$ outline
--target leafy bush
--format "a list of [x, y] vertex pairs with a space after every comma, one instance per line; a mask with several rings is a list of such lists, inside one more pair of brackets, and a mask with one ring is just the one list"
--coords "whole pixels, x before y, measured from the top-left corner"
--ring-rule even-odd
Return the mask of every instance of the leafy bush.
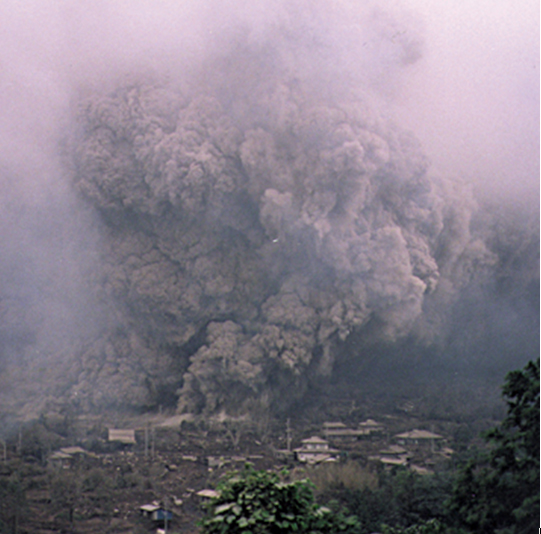
[[230, 473], [218, 486], [218, 496], [210, 501], [207, 508], [207, 514], [200, 524], [203, 534], [289, 534], [293, 532], [301, 534], [353, 534], [359, 532], [357, 519], [353, 517], [346, 517], [339, 511], [317, 505], [314, 500], [313, 486], [308, 480], [284, 481], [275, 473], [255, 470], [248, 464], [241, 473]]

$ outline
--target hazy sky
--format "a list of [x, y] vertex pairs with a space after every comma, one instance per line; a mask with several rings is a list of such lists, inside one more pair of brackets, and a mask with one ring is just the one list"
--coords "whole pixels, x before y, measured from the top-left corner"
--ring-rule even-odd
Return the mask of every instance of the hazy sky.
[[[425, 57], [410, 68], [393, 95], [397, 116], [420, 138], [432, 160], [447, 171], [461, 174], [501, 193], [538, 191], [539, 143], [539, 3], [535, 0], [405, 0], [388, 4], [394, 12], [403, 13], [407, 6], [420, 23], [425, 39]], [[45, 183], [54, 166], [51, 160], [74, 89], [81, 81], [103, 84], [110, 74], [145, 61], [155, 65], [171, 65], [181, 57], [197, 57], [217, 34], [239, 21], [247, 22], [256, 32], [273, 24], [282, 14], [283, 2], [271, 1], [229, 3], [226, 11], [219, 2], [127, 0], [72, 1], [4, 0], [0, 5], [0, 101], [0, 161], [5, 165], [23, 167], [41, 183]], [[365, 2], [334, 1], [333, 9], [367, 10]]]
[[453, 0], [447, 1], [421, 0], [409, 0], [426, 22], [427, 53], [414, 78], [409, 80], [403, 94], [404, 109], [401, 114], [422, 141], [431, 158], [453, 173], [459, 173], [480, 182], [486, 188], [502, 194], [529, 192], [538, 195], [539, 180], [539, 2], [532, 0], [517, 2], [506, 0]]

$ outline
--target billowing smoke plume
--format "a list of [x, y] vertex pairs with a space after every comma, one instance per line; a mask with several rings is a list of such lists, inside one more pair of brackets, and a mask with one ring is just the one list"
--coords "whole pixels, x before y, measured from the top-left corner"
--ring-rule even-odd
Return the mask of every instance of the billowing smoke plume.
[[[309, 2], [286, 8], [279, 2], [268, 21], [257, 8], [218, 35], [209, 35], [204, 55], [189, 51], [165, 70], [159, 61], [155, 69], [131, 70], [129, 76], [110, 76], [101, 88], [92, 80], [73, 97], [78, 116], [65, 136], [64, 161], [78, 198], [98, 216], [100, 239], [91, 243], [93, 273], [83, 280], [94, 287], [92, 305], [104, 304], [108, 324], [82, 343], [71, 343], [64, 398], [87, 410], [110, 406], [139, 408], [178, 404], [178, 410], [198, 413], [239, 412], [259, 401], [264, 407], [281, 408], [304, 394], [309, 385], [332, 375], [338, 361], [362, 365], [378, 344], [413, 343], [444, 346], [457, 327], [464, 295], [477, 287], [484, 298], [486, 288], [514, 261], [503, 232], [494, 231], [493, 216], [481, 215], [471, 187], [462, 180], [436, 174], [415, 136], [388, 119], [388, 103], [401, 88], [402, 72], [421, 63], [424, 52], [423, 25], [414, 17], [364, 5], [355, 10], [347, 2], [326, 6]], [[528, 265], [535, 263], [536, 239], [529, 240]], [[531, 269], [524, 276], [531, 281], [537, 277]]]
[[[165, 85], [137, 81], [108, 95], [93, 97], [82, 106], [80, 136], [76, 142], [75, 175], [77, 188], [100, 212], [107, 226], [106, 282], [110, 296], [124, 307], [124, 314], [138, 324], [133, 329], [141, 347], [130, 345], [129, 364], [139, 351], [159, 354], [157, 358], [143, 358], [159, 373], [146, 369], [159, 389], [170, 365], [184, 369], [180, 389], [180, 408], [192, 411], [240, 408], [253, 396], [274, 400], [302, 394], [310, 375], [331, 374], [337, 343], [361, 332], [393, 340], [416, 328], [430, 329], [423, 317], [424, 302], [451, 299], [456, 289], [469, 282], [472, 271], [491, 265], [495, 260], [482, 243], [469, 234], [474, 205], [465, 186], [437, 181], [427, 173], [428, 163], [415, 138], [377, 115], [366, 95], [343, 92], [328, 94], [291, 70], [290, 59], [298, 49], [289, 35], [285, 40], [287, 55], [273, 42], [250, 43], [242, 34], [226, 51], [190, 75], [205, 74], [206, 85], [182, 94]], [[169, 353], [186, 354], [161, 366], [160, 343]], [[414, 60], [405, 43], [400, 43], [397, 61]], [[201, 340], [190, 352], [183, 349], [195, 336]]]

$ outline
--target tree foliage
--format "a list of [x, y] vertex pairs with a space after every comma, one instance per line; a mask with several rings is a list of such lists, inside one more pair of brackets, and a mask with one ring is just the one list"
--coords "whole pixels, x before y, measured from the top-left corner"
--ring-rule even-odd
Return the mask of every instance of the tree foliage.
[[231, 473], [218, 487], [218, 497], [212, 499], [208, 505], [206, 516], [201, 522], [202, 534], [287, 534], [293, 533], [306, 534], [357, 533], [358, 520], [354, 516], [347, 517], [340, 512], [316, 504], [311, 483], [307, 480], [285, 482], [275, 473], [255, 470], [248, 464], [241, 473]]
[[18, 476], [14, 475], [0, 481], [0, 533], [4, 533], [9, 534], [18, 532], [18, 526], [28, 506], [26, 499], [26, 495], [21, 481]]
[[366, 487], [360, 490], [337, 487], [325, 494], [345, 504], [349, 510], [357, 516], [362, 526], [361, 533], [366, 534], [380, 531], [386, 527], [389, 533], [400, 532], [418, 532], [408, 528], [418, 528], [420, 532], [426, 532], [420, 528], [425, 528], [427, 532], [432, 532], [437, 526], [448, 522], [448, 511], [445, 506], [445, 501], [449, 498], [452, 488], [452, 478], [450, 473], [439, 473], [429, 476], [423, 476], [405, 469], [401, 468], [390, 472], [382, 471], [379, 475], [377, 487]]
[[502, 423], [485, 434], [485, 439], [492, 445], [487, 453], [472, 460], [462, 468], [455, 485], [454, 492], [450, 505], [464, 524], [480, 533], [504, 532], [510, 534], [524, 534], [536, 531], [539, 526], [539, 489], [540, 449], [539, 436], [540, 432], [539, 389], [539, 360], [527, 364], [524, 369], [509, 372], [502, 390], [507, 406], [507, 415]]

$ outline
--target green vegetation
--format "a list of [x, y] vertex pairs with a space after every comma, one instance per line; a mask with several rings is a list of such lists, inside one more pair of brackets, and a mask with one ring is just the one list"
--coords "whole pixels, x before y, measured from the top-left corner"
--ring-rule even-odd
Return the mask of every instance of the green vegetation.
[[[435, 526], [452, 523], [445, 501], [450, 497], [452, 489], [452, 477], [450, 473], [422, 476], [403, 468], [398, 468], [392, 472], [380, 472], [377, 487], [366, 487], [361, 490], [339, 487], [325, 493], [322, 498], [338, 500], [357, 516], [361, 526], [360, 533], [365, 534], [387, 530], [390, 534], [406, 532], [438, 532]], [[414, 527], [420, 529], [421, 525], [426, 530], [407, 530]]]
[[315, 503], [312, 484], [308, 480], [284, 481], [276, 474], [264, 471], [256, 471], [248, 464], [242, 472], [230, 474], [218, 487], [219, 495], [208, 503], [207, 514], [201, 523], [203, 534], [288, 534], [294, 532], [301, 534], [314, 534], [355, 533], [359, 532], [357, 519], [352, 516], [347, 517], [340, 511], [333, 511], [329, 508], [320, 506]]
[[19, 524], [27, 507], [26, 499], [24, 489], [18, 476], [12, 475], [7, 480], [3, 480], [0, 484], [0, 533], [17, 533]]
[[479, 533], [524, 534], [534, 532], [539, 526], [540, 446], [539, 401], [539, 359], [535, 362], [529, 362], [524, 369], [511, 372], [507, 375], [503, 390], [508, 409], [507, 415], [502, 423], [485, 434], [485, 439], [492, 445], [488, 452], [478, 455], [463, 467], [456, 481], [453, 496], [450, 505], [464, 525]]

